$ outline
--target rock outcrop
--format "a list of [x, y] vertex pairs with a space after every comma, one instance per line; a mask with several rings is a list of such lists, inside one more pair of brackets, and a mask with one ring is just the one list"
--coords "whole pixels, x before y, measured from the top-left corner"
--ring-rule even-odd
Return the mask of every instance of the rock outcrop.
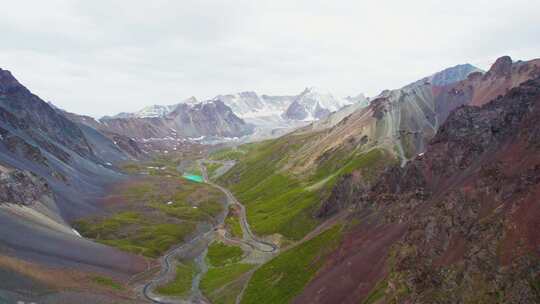
[[45, 180], [27, 171], [12, 170], [14, 171], [2, 172], [0, 174], [0, 204], [4, 203], [21, 204], [19, 205], [31, 206], [36, 202], [42, 200], [43, 196], [47, 196], [51, 198], [53, 195]]

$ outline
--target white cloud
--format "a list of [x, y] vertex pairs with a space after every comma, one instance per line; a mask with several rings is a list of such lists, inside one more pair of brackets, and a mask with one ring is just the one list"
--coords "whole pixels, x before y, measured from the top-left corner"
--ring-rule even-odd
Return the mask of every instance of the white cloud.
[[540, 30], [537, 20], [540, 3], [522, 0], [476, 1], [296, 1], [202, 0], [164, 1], [68, 1], [8, 1], [0, 0], [4, 12], [0, 22], [0, 67], [10, 69], [21, 82], [43, 98], [71, 111], [97, 116], [135, 110], [149, 104], [169, 104], [192, 95], [204, 99], [222, 93], [251, 90], [269, 94], [294, 94], [311, 85], [325, 88], [337, 95], [351, 95], [363, 92], [373, 95], [386, 88], [395, 88], [451, 65], [468, 62], [485, 68], [499, 56], [509, 54], [515, 59], [540, 58]]

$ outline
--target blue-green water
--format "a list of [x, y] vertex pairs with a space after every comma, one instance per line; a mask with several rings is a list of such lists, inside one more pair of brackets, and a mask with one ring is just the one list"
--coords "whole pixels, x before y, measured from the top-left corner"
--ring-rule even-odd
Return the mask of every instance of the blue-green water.
[[204, 181], [203, 177], [198, 175], [190, 174], [183, 174], [183, 177], [186, 179], [194, 182], [203, 183]]

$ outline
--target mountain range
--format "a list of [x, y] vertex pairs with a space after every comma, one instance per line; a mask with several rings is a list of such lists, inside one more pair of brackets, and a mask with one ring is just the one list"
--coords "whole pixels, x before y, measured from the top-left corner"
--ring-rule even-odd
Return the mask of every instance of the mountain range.
[[204, 138], [208, 140], [230, 140], [244, 137], [242, 141], [250, 141], [279, 136], [298, 127], [323, 118], [347, 105], [355, 103], [366, 105], [368, 100], [361, 94], [353, 98], [336, 99], [330, 93], [321, 93], [315, 88], [307, 88], [297, 96], [283, 96], [259, 95], [251, 90], [235, 94], [219, 95], [209, 100], [201, 102], [194, 97], [189, 98], [177, 104], [171, 105], [152, 105], [133, 113], [124, 112], [113, 116], [105, 116], [99, 120], [101, 130], [106, 130], [130, 137], [137, 141], [170, 141], [187, 140]]

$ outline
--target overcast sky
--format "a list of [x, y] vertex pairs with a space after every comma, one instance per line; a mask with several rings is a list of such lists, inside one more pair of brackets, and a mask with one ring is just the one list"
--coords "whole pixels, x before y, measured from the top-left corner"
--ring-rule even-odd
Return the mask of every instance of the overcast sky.
[[172, 104], [193, 95], [203, 100], [221, 94], [250, 90], [263, 94], [298, 94], [307, 86], [316, 86], [339, 97], [364, 92], [370, 97], [385, 89], [396, 88], [449, 66], [467, 62], [485, 69], [500, 55], [510, 55], [514, 60], [540, 57], [540, 1], [521, 0], [387, 1], [245, 0], [217, 1], [195, 0], [162, 1], [66, 0], [0, 0], [0, 67], [11, 70], [22, 83], [45, 100], [71, 111], [98, 117], [123, 111], [134, 111], [149, 104]]

